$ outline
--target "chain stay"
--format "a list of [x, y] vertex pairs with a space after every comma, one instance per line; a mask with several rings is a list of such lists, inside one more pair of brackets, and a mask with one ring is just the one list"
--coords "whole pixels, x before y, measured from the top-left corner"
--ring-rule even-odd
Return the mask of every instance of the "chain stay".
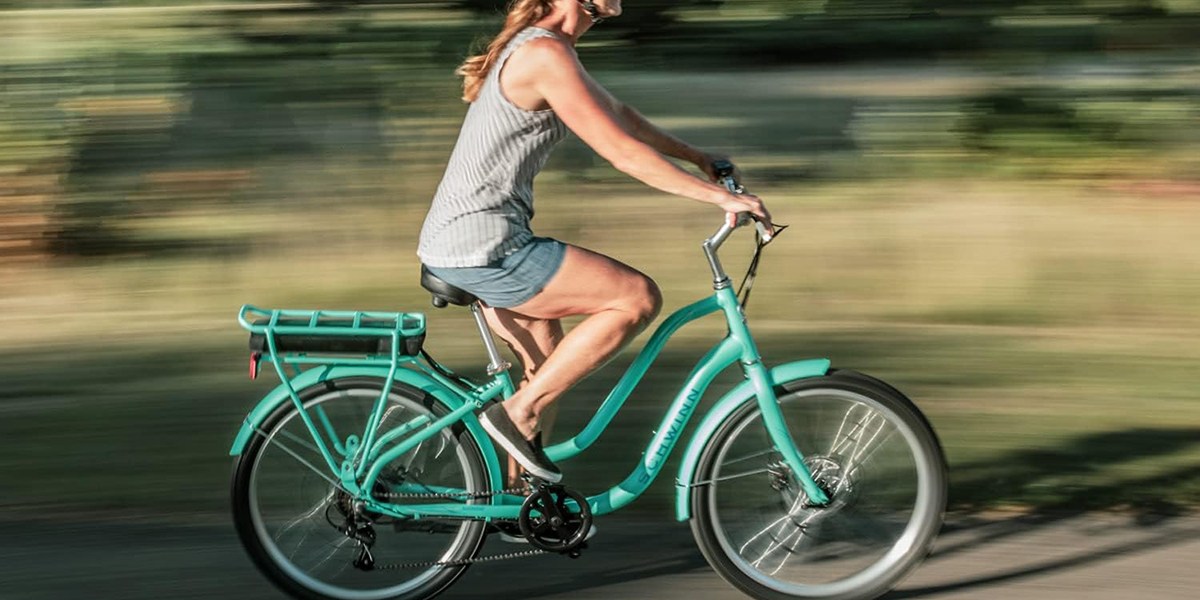
[[[373, 565], [372, 570], [396, 570], [440, 566], [444, 567], [461, 566], [477, 563], [490, 562], [548, 554], [545, 550], [533, 549], [503, 554], [448, 561], [422, 561], [405, 563], [379, 564]], [[482, 499], [504, 494], [517, 495], [525, 495], [529, 493], [528, 488], [509, 488], [490, 492], [475, 492], [408, 494], [388, 493], [376, 494], [377, 497], [392, 499]], [[443, 517], [442, 520], [460, 520], [464, 521], [479, 520], [463, 517]]]
[[[449, 561], [421, 561], [405, 563], [375, 564], [372, 559], [370, 570], [396, 570], [439, 566], [444, 567], [463, 566], [476, 563], [490, 562], [548, 554], [549, 551], [541, 549], [526, 550], [496, 555], [471, 558]], [[390, 492], [375, 494], [375, 497], [390, 499], [484, 499], [504, 494], [513, 495], [528, 495], [532, 493], [529, 487], [519, 487], [487, 492], [425, 493], [412, 493], [406, 494]], [[438, 517], [442, 520], [459, 520], [466, 521], [481, 520], [467, 517]], [[365, 550], [369, 557], [369, 546]]]

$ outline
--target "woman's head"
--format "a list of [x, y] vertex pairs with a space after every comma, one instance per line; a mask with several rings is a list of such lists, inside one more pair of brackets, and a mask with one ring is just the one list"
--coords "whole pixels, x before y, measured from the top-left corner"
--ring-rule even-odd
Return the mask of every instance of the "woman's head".
[[591, 18], [595, 21], [619, 16], [622, 12], [621, 0], [577, 0], [578, 4], [581, 5]]
[[483, 53], [469, 58], [460, 66], [456, 73], [464, 77], [464, 92], [463, 99], [468, 102], [474, 101], [485, 78], [505, 47], [520, 31], [550, 16], [557, 11], [565, 15], [572, 12], [586, 19], [618, 17], [622, 11], [621, 0], [592, 0], [588, 2], [584, 0], [511, 0], [502, 30], [488, 45]]

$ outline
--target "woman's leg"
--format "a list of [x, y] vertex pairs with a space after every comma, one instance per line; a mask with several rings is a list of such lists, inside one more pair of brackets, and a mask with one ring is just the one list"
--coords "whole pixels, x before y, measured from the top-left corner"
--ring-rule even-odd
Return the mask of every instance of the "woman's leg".
[[[526, 438], [532, 438], [538, 429], [539, 420], [559, 397], [584, 377], [606, 362], [658, 315], [662, 301], [659, 289], [649, 277], [614, 259], [569, 244], [562, 266], [543, 290], [528, 302], [505, 310], [524, 318], [520, 323], [550, 322], [572, 315], [589, 316], [551, 346], [552, 350], [538, 366], [524, 365], [528, 379], [504, 405], [509, 417]], [[541, 350], [528, 352], [531, 358]]]
[[[488, 307], [483, 311], [491, 328], [507, 344], [519, 361], [522, 371], [522, 377], [516, 387], [522, 389], [541, 368], [547, 359], [564, 337], [561, 322], [557, 319], [535, 319], [511, 311], [507, 309]], [[520, 487], [522, 483], [520, 477], [522, 468], [518, 462], [510, 456], [508, 460], [506, 488]], [[549, 437], [557, 409], [556, 405], [544, 410], [540, 416], [540, 427], [545, 437]]]

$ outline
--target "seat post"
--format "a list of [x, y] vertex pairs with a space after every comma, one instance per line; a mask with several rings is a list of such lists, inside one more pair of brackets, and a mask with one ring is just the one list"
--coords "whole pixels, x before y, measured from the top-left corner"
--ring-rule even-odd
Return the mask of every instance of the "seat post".
[[482, 311], [480, 302], [477, 301], [470, 304], [470, 308], [479, 330], [490, 360], [487, 370], [488, 375], [494, 376], [510, 368], [511, 364], [502, 358], [494, 341], [491, 330]]

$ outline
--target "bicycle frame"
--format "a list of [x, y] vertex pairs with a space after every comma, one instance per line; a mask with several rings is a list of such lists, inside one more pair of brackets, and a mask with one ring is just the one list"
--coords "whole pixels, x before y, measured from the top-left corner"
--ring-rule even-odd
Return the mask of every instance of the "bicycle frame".
[[[331, 360], [276, 353], [275, 333], [288, 333], [286, 326], [264, 329], [271, 359], [290, 398], [327, 464], [329, 476], [305, 461], [306, 465], [357, 498], [371, 511], [402, 519], [437, 517], [484, 519], [515, 519], [519, 514], [521, 498], [501, 496], [424, 504], [394, 504], [370, 496], [385, 465], [413, 450], [446, 427], [462, 420], [479, 440], [495, 485], [499, 462], [473, 412], [490, 400], [509, 397], [515, 389], [507, 370], [499, 370], [489, 381], [469, 389], [409, 356], [399, 355], [400, 325], [393, 331], [380, 330], [369, 335], [392, 336], [391, 357], [337, 360], [336, 365], [375, 365], [374, 375], [384, 375], [384, 387], [361, 436], [350, 435], [343, 440], [319, 407], [306, 410], [283, 364], [327, 363]], [[729, 333], [700, 359], [666, 412], [637, 465], [623, 481], [586, 499], [594, 515], [609, 514], [631, 503], [648, 488], [661, 471], [709, 385], [719, 373], [738, 360], [755, 397], [770, 439], [814, 505], [829, 502], [826, 494], [816, 485], [786, 426], [774, 392], [774, 383], [749, 332], [740, 304], [716, 258], [715, 250], [736, 226], [727, 225], [704, 244], [714, 275], [714, 295], [681, 308], [664, 320], [586, 426], [575, 437], [546, 449], [547, 455], [556, 462], [568, 460], [582, 453], [599, 438], [660, 354], [669, 339], [686, 324], [719, 311], [725, 318]], [[414, 376], [437, 387], [419, 386], [449, 401], [450, 413], [436, 420], [421, 415], [380, 435], [376, 430], [392, 386], [399, 379], [412, 382]], [[251, 414], [235, 442], [230, 454], [239, 454], [249, 438], [260, 431], [257, 424], [285, 397], [271, 403], [268, 398]], [[830, 362], [818, 359], [801, 363], [792, 371], [802, 377], [824, 375]], [[455, 493], [464, 490], [438, 489], [403, 483], [394, 492]], [[723, 418], [736, 406], [722, 400], [709, 415]], [[713, 429], [707, 418], [700, 435]], [[274, 311], [270, 324], [277, 325], [279, 311]], [[362, 313], [339, 313], [354, 316], [356, 324]], [[245, 328], [257, 331], [239, 315]], [[420, 370], [400, 369], [405, 364]], [[315, 325], [321, 312], [311, 318]], [[695, 485], [689, 479], [680, 485]], [[747, 399], [736, 398], [737, 406]], [[678, 512], [683, 519], [686, 508]]]

